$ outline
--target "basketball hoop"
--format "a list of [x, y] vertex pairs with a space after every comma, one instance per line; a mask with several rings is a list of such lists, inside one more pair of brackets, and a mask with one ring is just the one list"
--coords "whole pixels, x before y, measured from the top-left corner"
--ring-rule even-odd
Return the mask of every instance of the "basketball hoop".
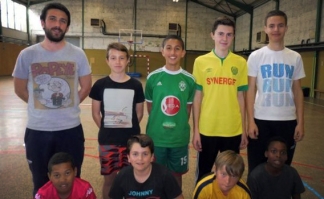
[[126, 46], [128, 45], [129, 49], [128, 48], [129, 53], [131, 56], [130, 62], [128, 66], [128, 74], [130, 74], [129, 71], [129, 67], [133, 65], [134, 64], [134, 73], [136, 73], [136, 62], [135, 65], [133, 62], [136, 57], [135, 52], [131, 49], [132, 45], [139, 45], [143, 44], [143, 41], [142, 30], [126, 29], [119, 29], [119, 32], [118, 41]]

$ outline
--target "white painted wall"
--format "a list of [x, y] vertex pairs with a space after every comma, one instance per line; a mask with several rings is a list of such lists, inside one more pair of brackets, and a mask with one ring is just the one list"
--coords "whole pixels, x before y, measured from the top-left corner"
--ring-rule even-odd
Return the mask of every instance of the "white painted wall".
[[[186, 28], [186, 4], [185, 0], [181, 0], [177, 3], [174, 3], [170, 0], [138, 0], [136, 13], [137, 17], [136, 24], [136, 29], [141, 29], [144, 34], [166, 35], [168, 32], [168, 23], [180, 23], [182, 30], [182, 38], [185, 39], [185, 31], [187, 27], [187, 50], [209, 51], [213, 48], [214, 44], [210, 37], [210, 32], [215, 19], [223, 14], [197, 4], [192, 2], [188, 2], [187, 24]], [[85, 0], [84, 27], [84, 49], [105, 49], [109, 43], [119, 40], [116, 36], [111, 36], [103, 35], [100, 28], [95, 28], [90, 26], [90, 19], [93, 18], [103, 19], [107, 26], [106, 31], [109, 33], [118, 33], [119, 29], [134, 29], [135, 21], [135, 14], [134, 1], [128, 0]], [[302, 39], [306, 40], [315, 36], [317, 1], [313, 0], [285, 0], [280, 2], [280, 9], [286, 12], [288, 16], [288, 30], [285, 41], [286, 45], [300, 44]], [[56, 0], [67, 6], [71, 13], [72, 20], [68, 36], [82, 36], [82, 0]], [[244, 14], [236, 19], [236, 30], [235, 51], [239, 51], [249, 48], [250, 14]], [[253, 24], [252, 49], [263, 47], [264, 44], [259, 44], [255, 42], [257, 32], [263, 30], [265, 14], [269, 11], [275, 9], [275, 1], [271, 1], [266, 4], [254, 9]], [[37, 34], [44, 34], [40, 24], [39, 15], [42, 9], [46, 3], [42, 3], [30, 7], [30, 26], [33, 42], [35, 42]], [[143, 45], [137, 45], [137, 50], [157, 50], [159, 49], [162, 38], [145, 37]], [[322, 20], [321, 35], [321, 41], [324, 41], [324, 20]], [[315, 41], [312, 38], [311, 42]]]
[[[84, 26], [84, 49], [105, 49], [109, 43], [119, 40], [116, 36], [103, 35], [100, 28], [95, 28], [90, 26], [90, 19], [93, 18], [103, 19], [106, 24], [106, 32], [111, 33], [118, 33], [119, 29], [134, 29], [135, 23], [135, 14], [133, 1], [127, 0], [94, 0], [90, 1], [85, 1]], [[185, 36], [186, 5], [184, 0], [174, 4], [171, 0], [139, 0], [137, 5], [136, 18], [136, 29], [140, 29], [145, 34], [168, 35], [168, 23], [180, 23], [182, 31], [183, 40]], [[213, 48], [214, 44], [209, 35], [214, 21], [218, 17], [224, 15], [215, 11], [192, 2], [189, 2], [188, 6], [187, 41], [186, 45], [188, 50], [205, 50], [209, 51]], [[61, 2], [70, 10], [72, 20], [69, 31], [67, 35], [82, 35], [82, 0], [59, 0], [56, 2]], [[44, 34], [39, 21], [39, 14], [46, 3], [42, 3], [30, 7], [31, 21], [31, 31], [33, 35], [40, 34]], [[137, 45], [137, 50], [158, 50], [161, 44], [162, 38], [145, 37], [143, 45]], [[32, 40], [35, 42], [35, 35]]]

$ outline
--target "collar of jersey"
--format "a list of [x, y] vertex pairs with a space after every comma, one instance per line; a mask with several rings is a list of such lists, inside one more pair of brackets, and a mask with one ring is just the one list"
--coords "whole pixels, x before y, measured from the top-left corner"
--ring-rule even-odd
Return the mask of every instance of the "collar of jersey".
[[168, 70], [164, 65], [163, 67], [163, 71], [164, 71], [169, 74], [174, 75], [178, 74], [182, 72], [182, 68], [180, 66], [180, 69], [176, 71], [174, 71]]
[[213, 47], [212, 51], [216, 57], [218, 57], [221, 61], [221, 62], [223, 65], [223, 61], [228, 57], [231, 52], [232, 51], [228, 50], [228, 53], [226, 57], [222, 58], [217, 55], [214, 48]]

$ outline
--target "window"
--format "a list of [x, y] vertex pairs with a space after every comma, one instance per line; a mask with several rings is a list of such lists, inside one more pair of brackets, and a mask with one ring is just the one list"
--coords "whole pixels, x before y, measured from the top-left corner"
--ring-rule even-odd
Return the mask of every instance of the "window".
[[17, 30], [25, 32], [27, 32], [26, 21], [26, 7], [20, 4], [16, 3], [11, 0], [1, 0], [1, 19], [2, 25], [3, 27]]

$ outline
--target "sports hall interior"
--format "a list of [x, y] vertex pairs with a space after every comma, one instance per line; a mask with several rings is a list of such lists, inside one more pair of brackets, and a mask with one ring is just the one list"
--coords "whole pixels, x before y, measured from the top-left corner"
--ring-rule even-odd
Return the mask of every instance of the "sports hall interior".
[[[144, 87], [148, 73], [164, 65], [164, 59], [160, 52], [162, 38], [169, 34], [180, 34], [186, 45], [186, 55], [182, 60], [181, 66], [188, 71], [192, 72], [193, 63], [196, 57], [209, 52], [214, 46], [214, 42], [209, 35], [214, 21], [217, 17], [226, 15], [236, 21], [235, 39], [232, 47], [232, 51], [246, 58], [255, 50], [267, 45], [267, 38], [263, 31], [265, 14], [270, 10], [279, 9], [287, 13], [288, 19], [288, 30], [285, 37], [285, 45], [301, 54], [306, 75], [302, 80], [304, 95], [305, 138], [297, 146], [292, 166], [296, 168], [300, 175], [306, 190], [302, 197], [309, 199], [324, 198], [324, 132], [324, 9], [323, 0], [177, 0], [111, 0], [56, 0], [68, 8], [71, 13], [71, 24], [66, 35], [66, 40], [82, 48], [85, 52], [92, 70], [92, 82], [109, 74], [109, 69], [105, 61], [107, 45], [112, 42], [122, 42], [129, 48], [132, 55], [132, 65], [126, 70], [133, 76], [140, 79]], [[44, 33], [41, 27], [39, 17], [40, 11], [49, 0], [1, 0], [0, 59], [0, 194], [0, 199], [32, 199], [32, 181], [25, 155], [24, 140], [24, 134], [27, 118], [27, 105], [15, 95], [13, 87], [13, 79], [11, 75], [18, 55], [21, 50], [42, 40]], [[100, 166], [98, 156], [97, 128], [91, 116], [91, 100], [88, 96], [81, 104], [81, 119], [85, 134], [85, 154], [81, 177], [91, 183], [98, 197], [101, 198], [101, 188], [103, 180], [100, 174]], [[189, 160], [190, 164], [188, 173], [183, 176], [183, 193], [185, 198], [191, 198], [194, 187], [196, 162], [196, 153], [189, 142]], [[2, 15], [12, 19], [12, 9], [16, 6], [22, 6], [28, 14], [23, 13], [24, 19], [19, 17], [13, 23]], [[141, 132], [145, 133], [148, 116], [145, 105], [144, 115], [141, 125]], [[242, 149], [241, 154], [244, 159], [246, 167], [243, 177], [246, 181], [247, 161], [247, 151]]]

